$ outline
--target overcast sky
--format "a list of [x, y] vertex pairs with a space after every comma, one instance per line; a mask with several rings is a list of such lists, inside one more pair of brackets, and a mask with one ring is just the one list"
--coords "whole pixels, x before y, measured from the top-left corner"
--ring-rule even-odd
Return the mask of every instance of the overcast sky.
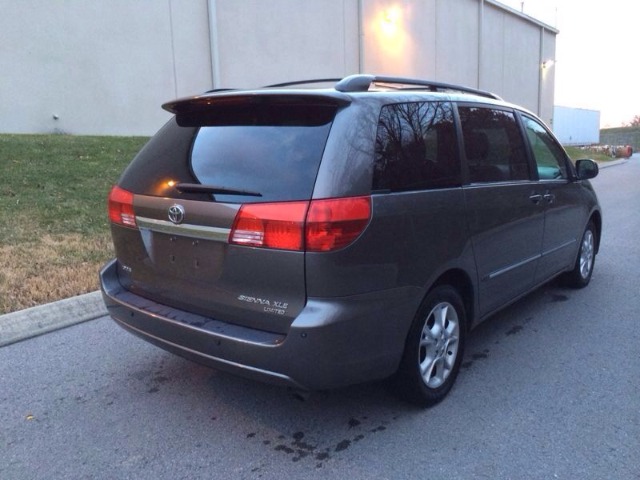
[[556, 74], [555, 105], [597, 110], [601, 111], [601, 127], [618, 126], [630, 122], [635, 115], [640, 115], [640, 51], [640, 0], [498, 0], [502, 3], [536, 18], [558, 29], [555, 64]]

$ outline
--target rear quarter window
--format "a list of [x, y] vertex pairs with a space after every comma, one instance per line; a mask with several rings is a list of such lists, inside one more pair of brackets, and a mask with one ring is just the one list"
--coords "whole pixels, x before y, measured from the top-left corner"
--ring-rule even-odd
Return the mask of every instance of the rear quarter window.
[[453, 187], [461, 184], [452, 106], [449, 102], [411, 102], [387, 105], [382, 107], [378, 123], [376, 139], [373, 181], [373, 191], [406, 191]]

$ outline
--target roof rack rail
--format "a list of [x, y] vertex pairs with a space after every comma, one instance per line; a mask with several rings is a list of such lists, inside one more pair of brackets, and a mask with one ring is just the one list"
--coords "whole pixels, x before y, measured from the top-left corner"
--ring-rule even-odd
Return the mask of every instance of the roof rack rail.
[[316, 79], [288, 82], [270, 85], [263, 87], [264, 88], [273, 88], [288, 87], [293, 86], [310, 84], [319, 83], [333, 83], [338, 82], [342, 79], [338, 78], [326, 78], [324, 79]]
[[499, 96], [490, 92], [463, 86], [432, 81], [409, 78], [385, 76], [377, 76], [366, 74], [359, 74], [346, 77], [339, 81], [335, 86], [336, 90], [347, 93], [352, 92], [367, 92], [373, 83], [380, 83], [388, 85], [398, 85], [397, 90], [406, 89], [407, 84], [410, 88], [421, 87], [431, 91], [456, 91], [465, 93], [469, 93], [497, 100], [503, 100]]
[[236, 90], [232, 88], [216, 88], [214, 89], [208, 90], [204, 92], [205, 94], [210, 93], [216, 93], [229, 91]]

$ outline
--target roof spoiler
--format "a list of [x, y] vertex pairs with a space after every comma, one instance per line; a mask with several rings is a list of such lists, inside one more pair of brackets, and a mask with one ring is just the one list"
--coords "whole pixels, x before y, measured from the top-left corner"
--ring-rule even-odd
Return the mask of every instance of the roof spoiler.
[[227, 91], [217, 94], [207, 94], [174, 100], [163, 104], [161, 108], [176, 115], [203, 112], [218, 108], [241, 106], [269, 106], [274, 105], [303, 106], [307, 105], [335, 107], [341, 107], [351, 103], [350, 99], [343, 95], [324, 95], [309, 93], [284, 94], [277, 92], [263, 92], [259, 95], [245, 91]]

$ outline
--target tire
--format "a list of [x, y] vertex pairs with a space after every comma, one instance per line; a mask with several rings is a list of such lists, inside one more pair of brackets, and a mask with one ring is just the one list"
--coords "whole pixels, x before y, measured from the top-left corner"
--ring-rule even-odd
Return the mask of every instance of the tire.
[[583, 288], [588, 285], [592, 276], [595, 261], [596, 243], [596, 231], [594, 221], [589, 221], [582, 237], [576, 261], [573, 270], [564, 275], [564, 284], [571, 288]]
[[402, 359], [395, 378], [395, 385], [399, 393], [404, 399], [423, 407], [431, 406], [441, 401], [451, 389], [459, 372], [464, 350], [467, 328], [466, 312], [460, 295], [452, 286], [442, 285], [434, 288], [425, 298], [413, 321], [408, 334]]

